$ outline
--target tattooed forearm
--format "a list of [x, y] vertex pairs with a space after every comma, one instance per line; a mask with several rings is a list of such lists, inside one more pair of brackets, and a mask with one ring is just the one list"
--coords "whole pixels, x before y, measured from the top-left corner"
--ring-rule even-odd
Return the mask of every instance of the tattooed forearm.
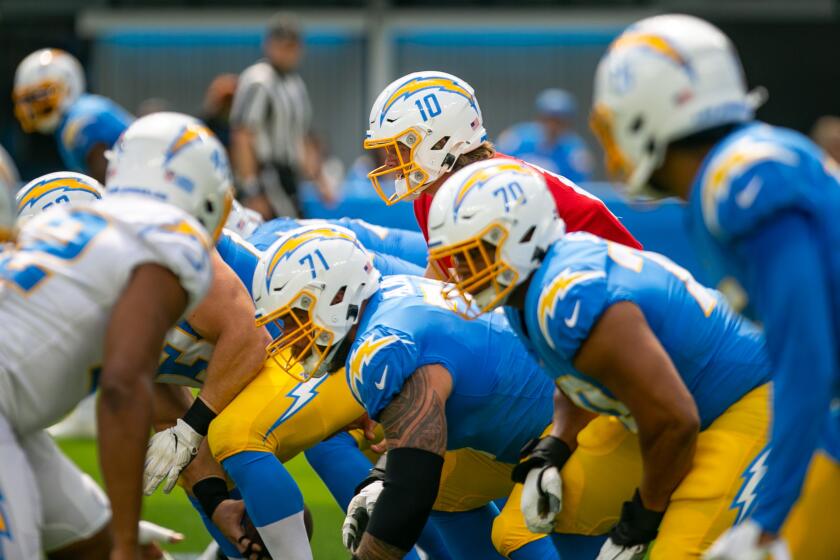
[[373, 536], [369, 533], [365, 533], [359, 547], [353, 557], [362, 560], [384, 560], [401, 559], [408, 553]]
[[427, 365], [419, 368], [404, 384], [401, 391], [382, 412], [381, 419], [389, 448], [408, 447], [423, 449], [442, 455], [446, 449], [447, 428], [445, 413], [445, 403], [451, 389], [451, 378], [446, 369], [439, 365]]

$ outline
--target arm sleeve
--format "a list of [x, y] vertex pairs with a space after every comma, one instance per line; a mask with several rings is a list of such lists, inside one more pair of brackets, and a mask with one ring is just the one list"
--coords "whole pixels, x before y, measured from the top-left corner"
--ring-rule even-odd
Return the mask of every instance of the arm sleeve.
[[788, 512], [798, 497], [809, 463], [817, 445], [830, 404], [833, 378], [836, 367], [834, 327], [830, 315], [830, 301], [828, 275], [820, 253], [821, 244], [807, 218], [799, 212], [788, 211], [778, 215], [748, 237], [737, 241], [736, 250], [747, 266], [748, 290], [765, 325], [768, 351], [774, 366], [773, 413], [771, 448], [767, 461], [767, 471], [753, 518], [767, 531], [778, 532]]

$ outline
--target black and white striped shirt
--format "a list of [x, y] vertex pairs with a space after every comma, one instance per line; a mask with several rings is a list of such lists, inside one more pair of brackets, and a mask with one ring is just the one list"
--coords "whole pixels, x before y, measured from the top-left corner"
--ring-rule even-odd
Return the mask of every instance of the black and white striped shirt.
[[306, 87], [300, 75], [294, 72], [279, 73], [266, 61], [260, 61], [246, 69], [240, 76], [232, 107], [230, 118], [232, 126], [250, 129], [255, 135], [256, 158], [260, 164], [278, 164], [297, 169], [300, 164], [304, 140], [311, 127], [311, 105]]

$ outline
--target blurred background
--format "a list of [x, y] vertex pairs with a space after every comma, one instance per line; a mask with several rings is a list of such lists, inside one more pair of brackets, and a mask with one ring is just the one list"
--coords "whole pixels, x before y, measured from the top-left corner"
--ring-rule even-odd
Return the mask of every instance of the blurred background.
[[[417, 70], [440, 70], [460, 76], [475, 88], [490, 138], [503, 150], [566, 175], [601, 197], [648, 248], [666, 253], [713, 286], [722, 279], [705, 277], [681, 232], [682, 208], [675, 202], [654, 205], [628, 204], [604, 179], [601, 156], [587, 125], [596, 63], [614, 37], [629, 23], [654, 13], [677, 12], [696, 14], [713, 22], [731, 37], [741, 56], [750, 86], [765, 86], [771, 94], [759, 112], [759, 118], [811, 135], [837, 158], [840, 133], [840, 81], [840, 0], [300, 0], [296, 2], [255, 0], [0, 0], [0, 142], [16, 163], [24, 182], [41, 174], [64, 169], [52, 135], [24, 134], [14, 116], [11, 96], [15, 69], [25, 55], [44, 46], [64, 49], [79, 58], [85, 70], [89, 92], [109, 97], [136, 116], [167, 108], [203, 117], [226, 143], [230, 140], [228, 116], [240, 73], [263, 56], [267, 24], [278, 9], [294, 15], [299, 24], [302, 53], [298, 70], [308, 90], [312, 109], [311, 137], [330, 196], [304, 179], [300, 187], [301, 210], [305, 217], [349, 216], [382, 225], [416, 229], [410, 203], [388, 208], [378, 199], [365, 176], [373, 162], [364, 159], [362, 145], [371, 104], [381, 89], [395, 78]], [[165, 522], [193, 514], [164, 502]], [[95, 470], [91, 448], [83, 447], [75, 456]], [[539, 137], [552, 137], [552, 147], [536, 146]], [[330, 511], [329, 525], [341, 521], [334, 507]], [[326, 557], [338, 554], [337, 534]], [[318, 500], [328, 500], [321, 488]]]

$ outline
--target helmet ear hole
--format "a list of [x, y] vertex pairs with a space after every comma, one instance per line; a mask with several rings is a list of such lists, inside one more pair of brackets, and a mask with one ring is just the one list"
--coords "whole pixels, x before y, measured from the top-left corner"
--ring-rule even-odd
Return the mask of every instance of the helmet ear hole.
[[644, 125], [644, 117], [640, 114], [633, 119], [628, 128], [631, 133], [638, 133]]
[[536, 226], [531, 226], [521, 238], [519, 242], [520, 244], [524, 244], [530, 242], [533, 237], [534, 234], [536, 229]]
[[206, 199], [205, 204], [205, 209], [207, 213], [211, 214], [215, 213], [214, 212], [215, 207], [212, 201]]
[[331, 302], [330, 305], [337, 305], [341, 303], [344, 299], [347, 287], [346, 285], [340, 288], [336, 293]]
[[448, 142], [450, 138], [450, 136], [447, 136], [443, 137], [430, 148], [431, 150], [435, 151], [443, 149], [444, 147]]

